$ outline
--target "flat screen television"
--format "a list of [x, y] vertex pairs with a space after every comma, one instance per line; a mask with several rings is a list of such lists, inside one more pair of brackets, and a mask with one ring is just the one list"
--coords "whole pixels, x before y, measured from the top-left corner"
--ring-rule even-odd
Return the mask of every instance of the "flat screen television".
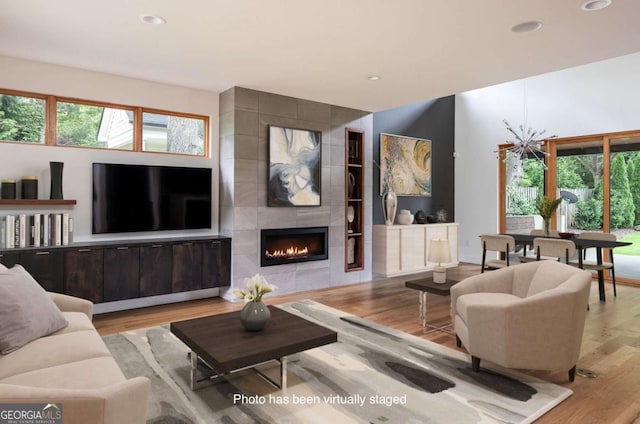
[[92, 170], [93, 201], [92, 208], [92, 234], [211, 228], [212, 186], [212, 170], [208, 168], [201, 168], [93, 163]]

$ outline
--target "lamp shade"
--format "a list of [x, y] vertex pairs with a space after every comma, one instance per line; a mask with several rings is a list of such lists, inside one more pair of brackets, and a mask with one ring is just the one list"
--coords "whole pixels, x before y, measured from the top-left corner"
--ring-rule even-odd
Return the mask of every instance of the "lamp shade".
[[451, 261], [451, 257], [450, 253], [448, 240], [444, 239], [433, 239], [430, 243], [428, 258], [429, 262], [435, 262], [439, 264], [446, 263]]

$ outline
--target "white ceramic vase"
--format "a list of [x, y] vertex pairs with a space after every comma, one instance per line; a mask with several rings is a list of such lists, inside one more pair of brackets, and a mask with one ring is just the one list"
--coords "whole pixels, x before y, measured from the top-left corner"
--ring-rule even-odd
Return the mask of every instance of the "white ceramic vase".
[[397, 198], [396, 194], [392, 191], [388, 191], [383, 194], [382, 203], [385, 221], [385, 225], [393, 225], [395, 218], [397, 206]]

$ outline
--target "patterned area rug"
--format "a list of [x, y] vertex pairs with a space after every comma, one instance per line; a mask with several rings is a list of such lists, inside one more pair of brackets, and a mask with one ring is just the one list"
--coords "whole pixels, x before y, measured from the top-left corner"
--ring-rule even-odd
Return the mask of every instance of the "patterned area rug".
[[[572, 394], [571, 390], [510, 371], [482, 369], [478, 374], [471, 371], [469, 358], [464, 354], [309, 300], [280, 305], [282, 309], [338, 331], [338, 342], [292, 356], [289, 361], [288, 388], [286, 395], [268, 383], [252, 370], [239, 372], [214, 385], [193, 391], [189, 388], [189, 372], [188, 349], [164, 327], [155, 327], [107, 336], [103, 339], [127, 376], [145, 375], [152, 380], [152, 391], [148, 423], [448, 423], [528, 423], [536, 419]], [[261, 370], [278, 382], [279, 365], [275, 362], [261, 366]]]

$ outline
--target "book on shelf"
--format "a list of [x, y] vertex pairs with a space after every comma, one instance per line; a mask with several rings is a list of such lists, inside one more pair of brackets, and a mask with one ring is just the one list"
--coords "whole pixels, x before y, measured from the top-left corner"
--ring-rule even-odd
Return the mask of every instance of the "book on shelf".
[[61, 214], [52, 214], [52, 246], [62, 246], [62, 218]]
[[32, 245], [35, 247], [40, 247], [41, 243], [41, 235], [40, 231], [41, 229], [40, 224], [41, 218], [41, 214], [36, 214], [32, 216]]
[[3, 217], [2, 222], [3, 233], [2, 242], [3, 248], [15, 248], [15, 217], [11, 215]]
[[73, 243], [73, 220], [68, 213], [47, 213], [43, 214], [34, 214], [30, 215], [24, 214], [0, 216], [0, 248], [8, 249], [15, 248], [61, 246]]
[[68, 238], [68, 243], [71, 244], [73, 243], [73, 230], [74, 232], [73, 226], [74, 220], [70, 216], [69, 221], [68, 229], [69, 233]]
[[26, 240], [25, 247], [32, 246], [34, 245], [34, 230], [33, 226], [34, 216], [32, 215], [26, 215], [26, 223], [25, 236]]
[[46, 247], [50, 246], [50, 214], [46, 213], [48, 214], [43, 214], [42, 219], [42, 241], [41, 246]]
[[13, 219], [14, 226], [14, 230], [13, 234], [14, 238], [14, 242], [13, 243], [14, 247], [20, 247], [20, 221], [19, 216], [14, 216], [14, 221]]
[[69, 214], [67, 213], [63, 213], [61, 218], [62, 222], [61, 235], [62, 241], [61, 245], [68, 245], [69, 243]]

